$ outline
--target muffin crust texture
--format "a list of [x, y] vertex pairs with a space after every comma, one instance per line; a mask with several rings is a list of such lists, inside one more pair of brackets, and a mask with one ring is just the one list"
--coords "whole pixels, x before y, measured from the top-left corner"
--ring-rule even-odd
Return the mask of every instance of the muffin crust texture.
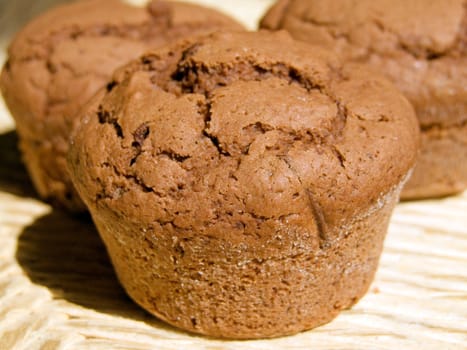
[[66, 155], [69, 137], [76, 115], [83, 104], [107, 82], [115, 69], [140, 55], [149, 48], [157, 47], [184, 37], [207, 32], [220, 28], [243, 29], [240, 25], [228, 17], [207, 8], [177, 2], [153, 1], [145, 8], [134, 7], [115, 0], [83, 0], [51, 9], [28, 24], [16, 35], [9, 48], [8, 57], [0, 79], [0, 87], [17, 127], [23, 159], [40, 196], [59, 206], [78, 211], [85, 210], [84, 205], [74, 189], [66, 169]]

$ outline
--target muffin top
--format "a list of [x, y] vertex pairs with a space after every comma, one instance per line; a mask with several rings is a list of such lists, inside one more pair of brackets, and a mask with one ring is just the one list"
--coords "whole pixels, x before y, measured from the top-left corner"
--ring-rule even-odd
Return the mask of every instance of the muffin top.
[[[1, 86], [13, 115], [24, 123], [17, 123], [23, 134], [34, 139], [38, 135], [50, 135], [51, 139], [60, 135], [66, 136], [70, 121], [79, 108], [110, 78], [113, 71], [119, 66], [138, 56], [148, 48], [162, 45], [178, 38], [208, 31], [221, 27], [227, 27], [233, 29], [243, 29], [238, 23], [219, 12], [198, 6], [178, 2], [158, 1], [151, 1], [146, 8], [135, 7], [116, 0], [83, 0], [68, 4], [61, 5], [46, 12], [29, 23], [16, 35], [9, 48], [7, 62], [2, 73]], [[36, 121], [48, 118], [48, 125]]]
[[69, 156], [69, 164], [74, 183], [84, 201], [94, 213], [98, 210], [125, 218], [129, 225], [164, 228], [168, 230], [228, 238], [232, 241], [248, 238], [265, 242], [274, 234], [306, 236], [320, 247], [345, 223], [368, 214], [369, 210], [383, 204], [385, 195], [401, 183], [414, 163], [418, 144], [418, 128], [412, 107], [391, 83], [357, 65], [342, 65], [329, 51], [292, 40], [286, 32], [232, 33], [223, 32], [185, 41], [148, 53], [117, 71], [108, 86], [90, 102], [74, 135]]
[[344, 59], [369, 63], [390, 78], [404, 93], [414, 105], [423, 128], [438, 123], [450, 125], [466, 121], [467, 109], [467, 0], [435, 0], [431, 1], [419, 0], [406, 1], [402, 0], [280, 0], [270, 10], [260, 23], [263, 28], [288, 30], [294, 38], [333, 49]]

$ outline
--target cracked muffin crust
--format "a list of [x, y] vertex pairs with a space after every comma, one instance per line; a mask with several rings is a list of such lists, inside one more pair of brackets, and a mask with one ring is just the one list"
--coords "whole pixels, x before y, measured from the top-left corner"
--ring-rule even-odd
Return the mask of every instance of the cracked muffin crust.
[[374, 275], [390, 215], [404, 181], [415, 160], [418, 144], [418, 125], [411, 105], [389, 82], [354, 65], [343, 66], [329, 52], [293, 40], [285, 33], [218, 33], [150, 52], [116, 72], [111, 83], [90, 102], [72, 139], [68, 162], [73, 182], [88, 207], [108, 250], [120, 281], [130, 296], [145, 309], [169, 323], [187, 330], [217, 337], [240, 338], [272, 337], [296, 333], [330, 321], [340, 310], [350, 307], [365, 293]]
[[365, 63], [390, 78], [406, 96], [415, 108], [422, 130], [421, 153], [413, 174], [401, 193], [402, 199], [412, 199], [444, 196], [460, 192], [467, 188], [467, 0], [406, 1], [400, 0], [361, 1], [345, 0], [279, 0], [262, 19], [260, 27], [273, 30], [286, 29], [296, 39], [333, 49], [344, 60]]
[[68, 149], [68, 139], [76, 113], [85, 102], [104, 85], [116, 68], [137, 57], [151, 47], [157, 47], [177, 39], [222, 28], [243, 29], [238, 23], [223, 14], [199, 6], [176, 2], [153, 1], [145, 8], [134, 7], [115, 0], [84, 0], [51, 9], [28, 24], [14, 39], [9, 49], [9, 57], [2, 72], [0, 86], [6, 102], [16, 122], [23, 158], [39, 195], [55, 204], [77, 211], [86, 209], [75, 191], [66, 170], [66, 153]]

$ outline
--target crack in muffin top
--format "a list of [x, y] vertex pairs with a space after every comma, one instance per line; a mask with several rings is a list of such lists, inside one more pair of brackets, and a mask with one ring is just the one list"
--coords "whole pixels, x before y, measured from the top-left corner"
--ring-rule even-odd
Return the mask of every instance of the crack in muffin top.
[[316, 247], [323, 247], [338, 234], [338, 229], [353, 216], [363, 215], [383, 197], [401, 182], [413, 164], [418, 144], [418, 128], [411, 105], [385, 79], [352, 65], [344, 66], [325, 50], [294, 41], [285, 33], [229, 33], [225, 32], [185, 41], [151, 52], [117, 71], [109, 84], [88, 106], [74, 137], [69, 158], [69, 165], [79, 192], [87, 204], [127, 218], [131, 222], [194, 234], [229, 236], [233, 241], [247, 235], [255, 239], [265, 239], [283, 231], [298, 237], [310, 236]]
[[[14, 97], [22, 103], [16, 103], [14, 107], [21, 108], [15, 115], [18, 119], [26, 119], [22, 131], [32, 138], [39, 132], [49, 134], [51, 139], [58, 137], [68, 137], [68, 128], [64, 124], [69, 124], [78, 110], [112, 74], [115, 69], [152, 47], [158, 47], [183, 37], [209, 32], [220, 27], [242, 30], [242, 26], [229, 17], [211, 9], [176, 1], [172, 2], [153, 0], [144, 8], [129, 5], [117, 0], [82, 0], [74, 3], [56, 7], [35, 19], [19, 32], [9, 47], [9, 56], [2, 75], [3, 85], [23, 92]], [[47, 130], [42, 123], [30, 122], [29, 119], [50, 121], [53, 125], [46, 125], [52, 130]]]

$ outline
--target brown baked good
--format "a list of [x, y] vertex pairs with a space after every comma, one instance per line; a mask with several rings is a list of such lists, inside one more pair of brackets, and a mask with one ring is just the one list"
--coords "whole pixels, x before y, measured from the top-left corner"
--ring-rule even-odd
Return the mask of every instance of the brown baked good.
[[411, 105], [389, 82], [354, 65], [343, 66], [327, 51], [294, 41], [285, 33], [218, 33], [190, 42], [179, 43], [147, 54], [115, 73], [113, 80], [89, 105], [73, 138], [68, 161], [73, 182], [89, 209], [108, 250], [120, 280], [130, 296], [145, 309], [173, 325], [195, 332], [218, 337], [241, 338], [272, 337], [295, 333], [328, 322], [342, 310], [354, 304], [367, 290], [376, 269], [389, 218], [404, 180], [415, 161], [418, 143], [418, 125]]
[[260, 23], [262, 28], [288, 30], [294, 38], [333, 49], [344, 60], [367, 63], [374, 69], [387, 75], [408, 98], [415, 108], [421, 127], [421, 153], [412, 177], [402, 191], [402, 199], [412, 199], [445, 196], [462, 191], [467, 188], [467, 0], [411, 0], [364, 0], [360, 1], [342, 0], [280, 0], [272, 7]]
[[194, 5], [177, 2], [153, 1], [145, 8], [134, 7], [115, 0], [86, 0], [60, 6], [50, 10], [32, 21], [15, 37], [9, 49], [9, 57], [4, 67], [0, 83], [2, 92], [16, 124], [24, 161], [40, 196], [57, 204], [73, 210], [83, 210], [84, 206], [74, 190], [66, 170], [66, 155], [70, 130], [77, 110], [106, 82], [117, 67], [138, 56], [151, 47], [159, 46], [180, 38], [221, 28], [243, 29], [237, 22], [216, 11]]

